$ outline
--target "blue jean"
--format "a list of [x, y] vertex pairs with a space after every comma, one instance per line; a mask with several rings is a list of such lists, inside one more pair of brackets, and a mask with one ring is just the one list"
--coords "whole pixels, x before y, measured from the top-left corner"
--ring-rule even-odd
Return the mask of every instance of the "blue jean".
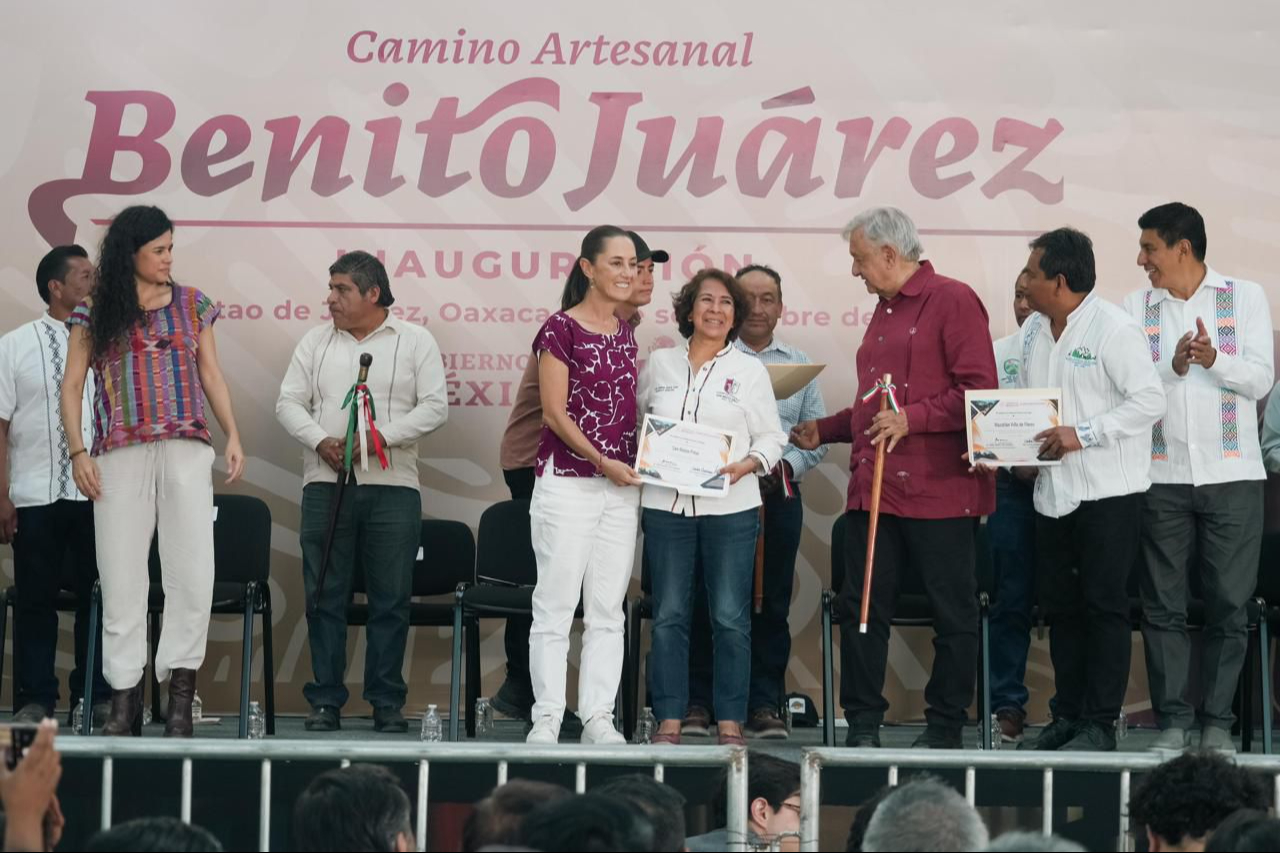
[[1031, 485], [1001, 472], [997, 480], [997, 509], [986, 521], [993, 560], [995, 594], [990, 619], [990, 653], [992, 706], [994, 710], [1010, 708], [1024, 711], [1029, 694], [1025, 684], [1025, 673], [1029, 647], [1035, 589], [1035, 518]]
[[645, 509], [642, 518], [645, 553], [650, 568], [654, 606], [651, 659], [652, 706], [658, 720], [683, 720], [688, 702], [689, 638], [694, 599], [695, 562], [701, 562], [712, 626], [714, 669], [713, 704], [717, 720], [745, 722], [751, 674], [751, 600], [755, 546], [759, 524], [757, 508], [727, 515], [687, 517], [660, 510]]

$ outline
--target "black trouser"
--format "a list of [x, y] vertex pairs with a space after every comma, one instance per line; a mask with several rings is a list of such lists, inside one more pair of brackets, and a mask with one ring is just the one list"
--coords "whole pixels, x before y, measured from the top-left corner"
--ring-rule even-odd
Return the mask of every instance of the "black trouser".
[[[515, 616], [507, 618], [504, 636], [504, 643], [507, 659], [506, 680], [514, 686], [527, 692], [531, 703], [533, 698], [529, 667], [529, 647], [532, 616]], [[503, 470], [504, 479], [510, 491], [512, 499], [531, 499], [536, 481], [535, 467]]]
[[[90, 602], [93, 583], [98, 578], [92, 502], [63, 500], [51, 504], [17, 509], [18, 528], [13, 544], [15, 579], [17, 598], [14, 607], [14, 643], [15, 709], [34, 702], [52, 712], [59, 698], [59, 684], [55, 669], [58, 629], [56, 605], [62, 579], [68, 579], [77, 600], [74, 630], [74, 670], [71, 675], [70, 692], [72, 706], [83, 693]], [[102, 642], [99, 634], [94, 664], [95, 696], [109, 699], [112, 690], [102, 675]]]
[[[747, 716], [763, 709], [779, 709], [785, 694], [785, 675], [790, 656], [792, 638], [788, 621], [794, 583], [795, 564], [803, 526], [803, 507], [798, 486], [792, 483], [796, 495], [788, 501], [780, 489], [765, 496], [763, 590], [762, 613], [751, 613], [751, 677]], [[705, 586], [699, 577], [695, 582], [695, 601], [690, 633], [689, 704], [711, 709], [714, 674], [712, 641]]]
[[883, 695], [890, 630], [902, 574], [909, 571], [919, 575], [934, 616], [934, 663], [925, 691], [927, 723], [953, 728], [963, 725], [974, 694], [979, 624], [974, 553], [977, 518], [916, 519], [880, 514], [867, 634], [860, 634], [859, 628], [869, 512], [849, 511], [845, 537], [845, 579], [837, 601], [841, 628], [841, 704], [851, 725], [879, 724], [889, 706]]
[[1110, 725], [1118, 716], [1125, 696], [1130, 668], [1131, 629], [1127, 583], [1138, 552], [1141, 517], [1141, 495], [1136, 494], [1082, 502], [1076, 510], [1058, 519], [1036, 514], [1037, 570], [1041, 605], [1051, 626], [1050, 653], [1055, 675], [1055, 713], [1065, 718], [1091, 720]]

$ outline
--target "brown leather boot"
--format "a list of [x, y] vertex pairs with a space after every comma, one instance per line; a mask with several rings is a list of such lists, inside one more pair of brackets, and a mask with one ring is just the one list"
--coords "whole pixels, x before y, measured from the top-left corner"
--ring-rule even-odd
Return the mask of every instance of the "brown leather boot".
[[143, 682], [141, 678], [136, 686], [127, 690], [112, 690], [111, 705], [108, 719], [101, 729], [101, 734], [109, 736], [140, 736], [142, 725], [142, 698]]
[[193, 733], [192, 705], [196, 684], [196, 671], [192, 669], [175, 669], [170, 673], [168, 714], [164, 733], [165, 737], [191, 737]]

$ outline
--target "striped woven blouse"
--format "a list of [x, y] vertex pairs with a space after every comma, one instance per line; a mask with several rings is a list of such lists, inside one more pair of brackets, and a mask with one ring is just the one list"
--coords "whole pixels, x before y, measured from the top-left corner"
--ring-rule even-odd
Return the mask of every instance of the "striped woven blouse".
[[[112, 345], [105, 357], [93, 357], [92, 365], [96, 382], [92, 455], [97, 456], [113, 449], [165, 439], [194, 439], [211, 444], [197, 363], [198, 335], [216, 320], [220, 308], [198, 289], [173, 284], [170, 305], [144, 313], [144, 321], [133, 328], [125, 339]], [[91, 332], [89, 301], [81, 303], [67, 320], [68, 326], [81, 325]]]

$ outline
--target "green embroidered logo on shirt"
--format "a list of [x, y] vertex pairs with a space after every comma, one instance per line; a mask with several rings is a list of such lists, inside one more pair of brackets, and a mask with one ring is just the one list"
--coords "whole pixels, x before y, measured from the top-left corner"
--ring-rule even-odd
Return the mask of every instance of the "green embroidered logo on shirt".
[[1007, 377], [1015, 377], [1018, 375], [1020, 368], [1020, 359], [1011, 358], [1004, 360], [1003, 367], [1004, 372]]
[[1067, 357], [1067, 361], [1077, 366], [1094, 366], [1097, 362], [1097, 358], [1088, 347], [1080, 346], [1071, 351]]

